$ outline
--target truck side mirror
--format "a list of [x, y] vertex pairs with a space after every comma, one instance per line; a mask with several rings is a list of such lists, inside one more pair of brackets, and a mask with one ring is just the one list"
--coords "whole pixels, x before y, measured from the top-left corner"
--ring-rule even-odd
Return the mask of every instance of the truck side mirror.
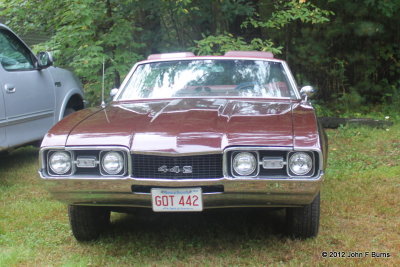
[[48, 52], [47, 51], [45, 52], [39, 52], [37, 55], [38, 61], [38, 65], [39, 69], [44, 69], [50, 67], [54, 62], [52, 55]]

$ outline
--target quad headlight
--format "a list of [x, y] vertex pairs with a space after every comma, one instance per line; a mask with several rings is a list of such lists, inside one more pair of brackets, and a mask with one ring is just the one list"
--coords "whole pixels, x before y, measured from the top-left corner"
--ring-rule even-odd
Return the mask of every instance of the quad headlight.
[[236, 148], [232, 147], [227, 149], [225, 156], [224, 162], [226, 162], [225, 170], [230, 177], [239, 178], [282, 179], [289, 178], [301, 179], [312, 178], [317, 174], [321, 167], [320, 166], [321, 158], [317, 151], [296, 150], [294, 151], [289, 148], [281, 148], [259, 147], [244, 147]]
[[254, 173], [257, 167], [258, 162], [254, 154], [253, 153], [245, 152], [240, 152], [234, 156], [232, 163], [233, 167], [233, 169], [238, 175], [243, 176], [248, 176]]
[[44, 149], [40, 150], [41, 172], [44, 176], [66, 176], [83, 178], [106, 177], [123, 176], [128, 174], [128, 170], [131, 158], [127, 149], [118, 147], [114, 149], [109, 147], [96, 147], [94, 150], [91, 146], [86, 149], [82, 147], [78, 147], [75, 149], [72, 147], [67, 149]]
[[71, 159], [71, 155], [69, 152], [63, 151], [57, 151], [50, 154], [49, 158], [48, 163], [51, 170], [54, 174], [58, 175], [62, 175], [67, 173], [71, 170], [72, 164]]
[[299, 176], [303, 175], [307, 175], [312, 170], [313, 166], [313, 160], [309, 154], [304, 152], [297, 152], [290, 155], [289, 162], [288, 161], [290, 171], [294, 174]]
[[112, 151], [110, 151], [105, 153], [102, 157], [101, 163], [102, 165], [102, 169], [109, 175], [115, 175], [120, 174], [124, 167], [124, 158], [120, 152]]

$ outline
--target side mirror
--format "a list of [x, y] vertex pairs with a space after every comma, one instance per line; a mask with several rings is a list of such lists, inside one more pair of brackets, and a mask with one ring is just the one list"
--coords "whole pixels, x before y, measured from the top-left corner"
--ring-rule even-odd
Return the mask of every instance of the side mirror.
[[118, 88], [115, 88], [111, 89], [110, 93], [110, 97], [112, 98], [118, 93], [119, 89]]
[[54, 62], [52, 55], [48, 52], [39, 52], [37, 56], [38, 60], [38, 65], [39, 69], [43, 69], [52, 66]]
[[316, 93], [316, 89], [311, 86], [305, 86], [301, 88], [300, 93], [300, 94], [304, 101], [307, 101], [309, 97], [310, 98]]

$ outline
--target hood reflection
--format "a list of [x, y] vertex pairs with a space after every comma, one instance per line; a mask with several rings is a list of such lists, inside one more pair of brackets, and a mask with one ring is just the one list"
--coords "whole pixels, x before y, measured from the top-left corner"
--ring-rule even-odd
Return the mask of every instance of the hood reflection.
[[293, 146], [291, 112], [292, 104], [290, 100], [273, 100], [269, 101], [252, 99], [243, 100], [231, 99], [198, 99], [178, 99], [142, 101], [116, 104], [108, 107], [102, 112], [97, 113], [77, 126], [69, 136], [68, 143], [82, 145], [99, 145], [104, 144], [128, 146], [135, 152], [184, 153], [198, 153], [204, 151], [212, 152], [221, 151], [227, 146], [242, 145]]

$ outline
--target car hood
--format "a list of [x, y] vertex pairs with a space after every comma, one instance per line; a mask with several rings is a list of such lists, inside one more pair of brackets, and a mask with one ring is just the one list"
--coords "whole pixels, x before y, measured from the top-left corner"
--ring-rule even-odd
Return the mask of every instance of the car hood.
[[108, 106], [83, 120], [73, 128], [66, 141], [66, 146], [93, 146], [116, 145], [129, 147], [132, 152], [153, 153], [185, 153], [218, 152], [229, 146], [293, 146], [293, 135], [292, 110], [294, 103], [290, 100], [254, 100], [248, 99], [244, 100], [228, 99], [171, 99], [169, 100], [151, 100], [120, 103]]

